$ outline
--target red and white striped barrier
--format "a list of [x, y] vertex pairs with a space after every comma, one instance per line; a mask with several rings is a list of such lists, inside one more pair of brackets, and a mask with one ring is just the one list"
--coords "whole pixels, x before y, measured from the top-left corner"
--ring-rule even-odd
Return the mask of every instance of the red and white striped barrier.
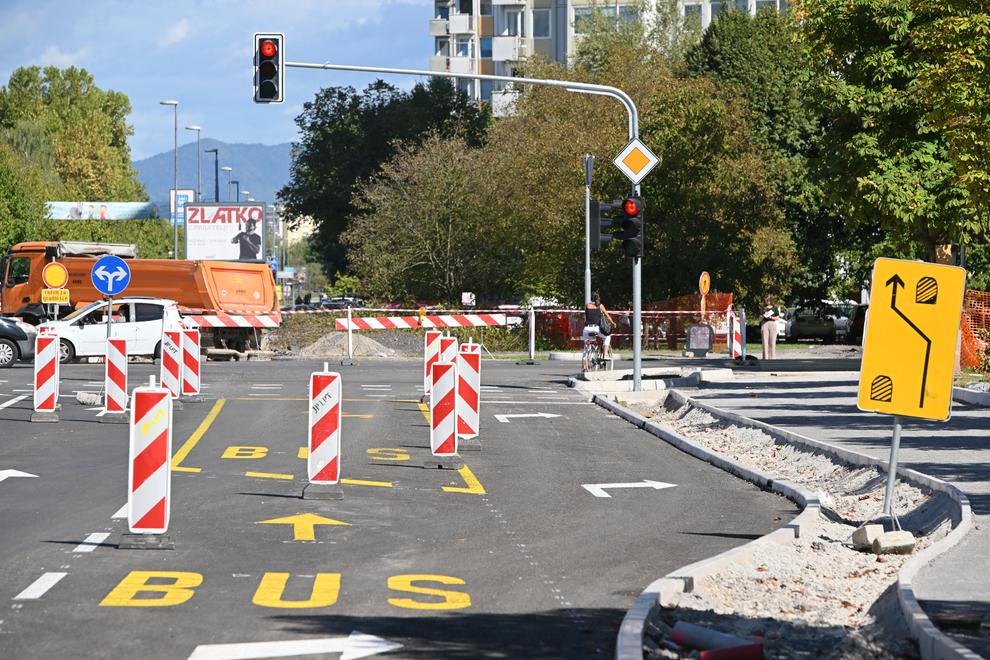
[[57, 405], [59, 385], [59, 338], [53, 331], [48, 334], [37, 336], [35, 340], [34, 375], [34, 392], [33, 403], [35, 412], [54, 413]]
[[280, 314], [249, 314], [239, 315], [220, 313], [213, 315], [188, 315], [183, 317], [202, 328], [278, 328], [281, 320]]
[[133, 533], [150, 534], [162, 534], [167, 531], [170, 514], [170, 496], [172, 425], [172, 403], [169, 389], [152, 385], [135, 388], [132, 394], [129, 455], [128, 494], [127, 513], [129, 530]]
[[[350, 330], [374, 330], [399, 329], [465, 327], [495, 327], [508, 325], [508, 317], [504, 314], [460, 314], [456, 315], [425, 316], [421, 323], [419, 316], [357, 317], [352, 318], [350, 322]], [[348, 319], [336, 319], [336, 330], [344, 331], [348, 329]]]
[[127, 377], [128, 365], [127, 342], [125, 338], [107, 339], [105, 364], [104, 409], [104, 414], [124, 413], [127, 408]]
[[430, 439], [432, 456], [451, 456], [457, 453], [457, 384], [456, 367], [453, 362], [440, 361], [433, 365], [431, 373], [431, 381], [430, 416], [431, 420]]
[[729, 311], [729, 318], [730, 354], [733, 359], [739, 359], [743, 357], [742, 348], [742, 331], [739, 317], [732, 311]]
[[182, 350], [182, 386], [181, 391], [183, 396], [192, 396], [199, 395], [201, 388], [201, 361], [200, 332], [195, 329], [185, 329], [181, 331]]
[[162, 386], [169, 390], [172, 399], [179, 398], [181, 391], [181, 375], [183, 360], [181, 338], [181, 330], [164, 330], [161, 345], [161, 362], [160, 377]]
[[439, 361], [452, 363], [456, 363], [457, 354], [458, 350], [456, 338], [451, 336], [442, 336], [440, 342], [440, 350]]
[[333, 372], [314, 372], [310, 378], [308, 427], [309, 431], [307, 468], [309, 483], [314, 484], [337, 484], [340, 479], [340, 441], [342, 413], [341, 408], [342, 391], [340, 374]]
[[427, 330], [425, 334], [424, 343], [424, 393], [429, 395], [431, 380], [431, 369], [433, 364], [439, 360], [440, 354], [440, 340], [442, 336], [442, 332], [437, 330]]
[[480, 420], [480, 396], [481, 378], [480, 374], [481, 360], [480, 345], [471, 342], [461, 345], [457, 356], [456, 371], [458, 380], [457, 393], [457, 434], [459, 439], [469, 439], [476, 438], [479, 434]]

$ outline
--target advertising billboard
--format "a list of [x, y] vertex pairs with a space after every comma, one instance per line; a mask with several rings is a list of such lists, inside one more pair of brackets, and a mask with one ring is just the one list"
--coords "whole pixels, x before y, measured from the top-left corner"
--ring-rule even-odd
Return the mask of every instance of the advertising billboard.
[[264, 217], [265, 205], [256, 203], [186, 203], [185, 208], [186, 236], [186, 258], [214, 260], [259, 262], [264, 261], [265, 227]]
[[158, 205], [150, 202], [133, 202], [79, 201], [48, 201], [47, 205], [48, 215], [53, 220], [116, 220], [155, 219], [160, 218]]
[[181, 226], [185, 224], [185, 205], [195, 202], [195, 191], [190, 189], [180, 189], [177, 191], [174, 189], [170, 189], [170, 217], [173, 223], [176, 223]]

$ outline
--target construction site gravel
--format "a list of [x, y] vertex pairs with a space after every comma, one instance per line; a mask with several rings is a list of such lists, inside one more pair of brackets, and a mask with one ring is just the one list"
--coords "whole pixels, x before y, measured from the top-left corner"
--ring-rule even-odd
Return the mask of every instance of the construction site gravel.
[[[917, 658], [917, 649], [909, 637], [894, 591], [898, 571], [911, 555], [878, 554], [853, 548], [850, 536], [860, 524], [876, 519], [882, 509], [885, 475], [875, 468], [850, 466], [826, 455], [780, 441], [758, 429], [735, 426], [691, 405], [678, 406], [671, 401], [668, 405], [638, 406], [636, 412], [711, 450], [782, 480], [786, 479], [818, 494], [824, 516], [813, 533], [781, 545], [762, 545], [749, 555], [749, 560], [737, 562], [696, 583], [692, 592], [683, 595], [675, 608], [664, 609], [646, 627], [651, 634], [648, 657], [697, 657], [697, 652], [674, 648], [665, 634], [676, 621], [691, 622], [744, 638], [763, 637], [765, 658]], [[916, 552], [949, 532], [946, 497], [897, 480], [893, 505], [903, 528], [916, 536]]]

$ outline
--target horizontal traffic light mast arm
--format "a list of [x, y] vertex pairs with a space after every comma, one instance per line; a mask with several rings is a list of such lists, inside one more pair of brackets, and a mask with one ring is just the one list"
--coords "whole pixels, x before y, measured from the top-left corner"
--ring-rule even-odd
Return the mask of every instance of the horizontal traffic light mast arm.
[[361, 72], [434, 77], [442, 77], [458, 79], [485, 80], [518, 84], [560, 87], [571, 92], [607, 96], [617, 99], [625, 105], [628, 115], [629, 141], [638, 137], [638, 112], [634, 101], [622, 90], [614, 87], [574, 81], [517, 77], [467, 73], [455, 73], [451, 72], [351, 65], [306, 63], [298, 62], [284, 62], [287, 67]]

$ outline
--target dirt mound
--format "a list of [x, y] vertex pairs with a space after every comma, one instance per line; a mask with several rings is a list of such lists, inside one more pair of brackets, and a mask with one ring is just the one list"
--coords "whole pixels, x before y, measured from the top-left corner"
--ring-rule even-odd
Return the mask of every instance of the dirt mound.
[[[330, 332], [316, 341], [301, 349], [298, 354], [303, 357], [345, 356], [347, 352], [347, 332]], [[395, 355], [397, 351], [386, 347], [365, 335], [353, 333], [353, 356], [369, 356], [390, 357]]]

